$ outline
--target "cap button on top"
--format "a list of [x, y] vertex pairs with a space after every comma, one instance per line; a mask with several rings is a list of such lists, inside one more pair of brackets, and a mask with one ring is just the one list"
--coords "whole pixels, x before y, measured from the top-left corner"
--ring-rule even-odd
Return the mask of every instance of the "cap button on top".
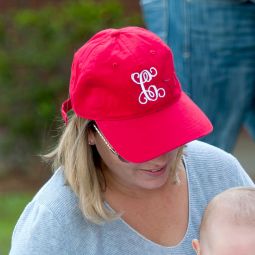
[[116, 30], [115, 32], [114, 30], [111, 34], [112, 37], [118, 37], [120, 34], [120, 32]]

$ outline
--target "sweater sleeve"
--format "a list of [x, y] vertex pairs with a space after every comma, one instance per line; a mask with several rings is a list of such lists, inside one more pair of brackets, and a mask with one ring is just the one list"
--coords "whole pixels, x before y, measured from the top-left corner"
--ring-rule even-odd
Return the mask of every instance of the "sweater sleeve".
[[68, 251], [68, 241], [66, 240], [67, 236], [65, 234], [65, 228], [57, 219], [50, 210], [43, 205], [39, 205], [35, 202], [30, 202], [32, 203], [28, 204], [18, 221], [13, 232], [11, 249], [9, 255], [51, 255], [62, 254], [60, 255], [70, 254], [74, 253]]
[[247, 173], [243, 168], [239, 162], [236, 158], [232, 156], [234, 165], [236, 166], [234, 166], [236, 170], [237, 171], [235, 171], [237, 175], [237, 183], [238, 181], [237, 185], [240, 186], [254, 186], [254, 183]]

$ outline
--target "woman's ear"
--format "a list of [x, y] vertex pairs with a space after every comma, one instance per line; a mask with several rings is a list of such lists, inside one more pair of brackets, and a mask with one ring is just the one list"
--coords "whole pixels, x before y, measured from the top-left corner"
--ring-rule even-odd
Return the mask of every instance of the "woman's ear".
[[88, 135], [88, 144], [91, 145], [95, 145], [95, 135], [93, 131], [91, 130], [89, 130]]
[[192, 246], [194, 250], [195, 250], [197, 255], [201, 255], [200, 250], [200, 245], [199, 240], [195, 239], [193, 239], [192, 242]]

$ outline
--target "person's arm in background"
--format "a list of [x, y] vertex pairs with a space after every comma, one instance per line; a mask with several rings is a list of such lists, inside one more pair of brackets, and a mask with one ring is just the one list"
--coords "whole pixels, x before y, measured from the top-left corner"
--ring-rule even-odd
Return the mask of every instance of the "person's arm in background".
[[166, 42], [167, 42], [168, 34], [168, 23], [169, 17], [168, 19], [169, 12], [168, 10], [169, 6], [168, 1], [170, 0], [140, 0], [140, 4], [141, 8], [147, 28], [151, 31], [158, 35], [162, 39]]

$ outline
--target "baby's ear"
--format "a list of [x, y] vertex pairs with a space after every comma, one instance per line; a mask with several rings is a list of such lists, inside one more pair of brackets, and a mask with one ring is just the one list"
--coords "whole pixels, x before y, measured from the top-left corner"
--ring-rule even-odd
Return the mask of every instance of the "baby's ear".
[[193, 239], [192, 242], [192, 246], [195, 251], [196, 251], [197, 255], [200, 255], [200, 245], [199, 240], [195, 239]]

